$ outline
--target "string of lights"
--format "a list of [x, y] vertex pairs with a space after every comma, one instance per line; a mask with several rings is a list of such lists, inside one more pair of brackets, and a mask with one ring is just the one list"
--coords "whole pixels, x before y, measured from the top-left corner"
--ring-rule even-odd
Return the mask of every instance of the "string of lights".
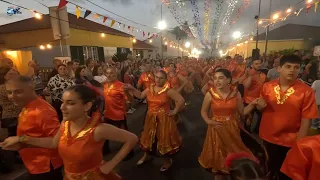
[[[266, 28], [272, 26], [276, 24], [284, 21], [291, 17], [299, 16], [303, 10], [306, 10], [306, 14], [310, 12], [311, 8], [314, 7], [314, 12], [317, 12], [318, 4], [319, 6], [320, 1], [308, 0], [302, 0], [293, 5], [289, 6], [288, 8], [281, 11], [277, 11], [269, 18], [261, 19], [263, 18], [259, 18], [257, 19], [259, 26], [260, 24], [259, 28]], [[227, 52], [234, 50], [237, 47], [239, 47], [243, 45], [243, 44], [247, 44], [248, 42], [253, 41], [254, 32], [256, 31], [256, 29], [251, 31], [250, 32], [250, 33], [242, 35], [237, 40], [238, 42], [228, 45], [232, 47], [228, 49], [225, 51]], [[301, 8], [301, 3], [305, 3], [303, 8], [302, 6]], [[219, 54], [226, 54], [221, 51], [222, 53]]]

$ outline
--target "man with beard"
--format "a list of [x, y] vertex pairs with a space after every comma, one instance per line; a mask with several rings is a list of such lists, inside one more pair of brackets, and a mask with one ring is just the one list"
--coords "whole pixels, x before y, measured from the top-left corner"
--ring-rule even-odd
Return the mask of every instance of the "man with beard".
[[[244, 84], [245, 89], [244, 98], [243, 97], [246, 106], [256, 99], [260, 97], [260, 92], [264, 83], [266, 82], [266, 75], [260, 71], [259, 70], [261, 66], [261, 62], [262, 63], [260, 59], [256, 59], [252, 61], [251, 68], [246, 70], [246, 75], [247, 77], [243, 84]], [[247, 120], [247, 125], [250, 126], [253, 118], [253, 116], [256, 112], [257, 116], [257, 123], [254, 129], [254, 132], [257, 133], [260, 125], [261, 115], [260, 111], [259, 111], [255, 109], [249, 116]]]

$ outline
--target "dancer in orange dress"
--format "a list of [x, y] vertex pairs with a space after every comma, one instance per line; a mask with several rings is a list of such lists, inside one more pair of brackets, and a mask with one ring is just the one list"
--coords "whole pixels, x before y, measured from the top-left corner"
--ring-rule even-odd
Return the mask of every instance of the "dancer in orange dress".
[[[111, 172], [132, 149], [138, 141], [137, 136], [127, 131], [119, 129], [111, 125], [100, 123], [101, 119], [101, 112], [96, 112], [92, 114], [91, 119], [87, 114], [96, 98], [96, 94], [89, 87], [82, 85], [75, 85], [63, 93], [63, 102], [61, 107], [64, 119], [57, 134], [52, 138], [37, 138], [24, 135], [20, 137], [17, 136], [8, 138], [0, 145], [4, 147], [10, 146], [19, 143], [23, 143], [40, 147], [53, 148], [58, 148], [59, 153], [64, 163], [64, 180], [82, 180], [86, 179], [91, 180], [109, 180], [122, 179], [117, 175]], [[111, 140], [125, 143], [119, 152], [108, 162], [103, 162], [103, 158], [101, 149], [105, 140]]]
[[150, 85], [154, 83], [154, 76], [152, 70], [151, 64], [148, 61], [145, 65], [144, 63], [144, 71], [141, 75], [138, 81], [137, 86], [138, 89], [142, 89], [143, 90], [149, 87], [150, 87]]
[[319, 178], [320, 166], [320, 135], [316, 135], [316, 136], [307, 137], [302, 139], [296, 143], [288, 153], [284, 162], [282, 165], [281, 171], [293, 180], [318, 180]]
[[[152, 155], [157, 156], [164, 157], [165, 159], [164, 163], [160, 170], [162, 172], [167, 170], [171, 167], [172, 163], [171, 155], [175, 154], [179, 151], [181, 147], [182, 141], [177, 128], [175, 120], [175, 116], [184, 103], [183, 97], [177, 92], [173, 89], [169, 88], [168, 84], [166, 84], [167, 78], [167, 74], [163, 71], [159, 71], [155, 76], [155, 84], [151, 86], [142, 92], [139, 91], [130, 85], [126, 85], [128, 89], [133, 91], [134, 95], [139, 98], [143, 98], [147, 97], [148, 105], [148, 109], [143, 130], [141, 134], [140, 140], [140, 144], [141, 148], [145, 151], [144, 156], [137, 162], [137, 166], [138, 165], [142, 164], [148, 160], [148, 153]], [[172, 110], [170, 110], [170, 106], [171, 100], [175, 100], [175, 108]]]
[[[215, 72], [214, 79], [215, 88], [211, 88], [205, 97], [202, 105], [201, 114], [204, 120], [208, 125], [207, 133], [202, 152], [198, 159], [200, 164], [205, 168], [210, 170], [215, 173], [223, 173], [227, 174], [229, 171], [225, 164], [225, 159], [229, 153], [246, 152], [252, 154], [250, 150], [245, 146], [241, 139], [239, 126], [240, 122], [239, 116], [249, 113], [253, 108], [255, 106], [248, 106], [245, 110], [240, 93], [238, 92], [236, 88], [230, 88], [229, 83], [230, 85], [232, 79], [231, 74], [227, 69], [220, 69]], [[212, 109], [213, 117], [209, 118], [208, 114], [210, 106]]]
[[176, 69], [174, 64], [172, 63], [171, 62], [167, 68], [166, 67], [168, 78], [168, 82], [170, 85], [170, 87], [174, 89], [181, 94], [182, 89], [183, 89], [188, 82], [188, 80], [180, 74], [176, 73], [175, 69]]

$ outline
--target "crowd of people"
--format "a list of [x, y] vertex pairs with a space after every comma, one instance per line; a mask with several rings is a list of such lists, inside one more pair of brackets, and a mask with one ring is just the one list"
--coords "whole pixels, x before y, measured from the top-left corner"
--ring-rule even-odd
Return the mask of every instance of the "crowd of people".
[[[204, 93], [204, 98], [200, 114], [208, 126], [203, 148], [198, 160], [201, 166], [214, 174], [216, 179], [249, 180], [272, 179], [315, 180], [317, 172], [320, 168], [319, 152], [320, 144], [320, 135], [307, 137], [312, 123], [314, 129], [318, 129], [318, 108], [314, 91], [320, 90], [316, 84], [312, 88], [297, 77], [308, 75], [311, 66], [302, 68], [303, 59], [297, 51], [295, 54], [273, 57], [273, 67], [267, 71], [264, 57], [244, 59], [241, 55], [229, 56], [223, 59], [201, 59], [181, 57], [156, 60], [146, 59], [142, 60], [130, 59], [123, 62], [115, 62], [109, 59], [105, 62], [97, 62], [89, 58], [82, 67], [77, 59], [64, 64], [59, 60], [54, 60], [54, 68], [45, 84], [39, 72], [39, 67], [36, 62], [29, 63], [30, 70], [25, 76], [21, 76], [10, 59], [3, 59], [0, 69], [0, 103], [2, 110], [1, 126], [8, 129], [8, 136], [0, 145], [4, 151], [18, 151], [31, 179], [63, 179], [67, 180], [90, 179], [122, 179], [113, 170], [121, 161], [131, 159], [135, 154], [133, 150], [137, 142], [144, 153], [137, 163], [138, 166], [147, 162], [154, 157], [161, 157], [163, 161], [160, 171], [165, 172], [172, 166], [174, 154], [178, 153], [183, 146], [183, 140], [176, 125], [182, 122], [178, 114], [187, 109], [194, 91]], [[127, 124], [127, 114], [136, 112], [132, 105], [136, 101], [147, 104], [143, 130], [139, 138], [130, 131]], [[103, 161], [103, 156], [110, 153], [109, 140], [123, 143], [122, 147], [110, 161]], [[258, 134], [263, 141], [262, 143], [251, 134]]]

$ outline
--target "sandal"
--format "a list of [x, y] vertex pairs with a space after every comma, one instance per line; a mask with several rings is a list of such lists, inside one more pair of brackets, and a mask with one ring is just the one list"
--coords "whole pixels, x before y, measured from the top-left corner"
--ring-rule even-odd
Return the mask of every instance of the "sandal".
[[170, 160], [170, 165], [167, 167], [162, 166], [160, 169], [160, 172], [164, 172], [168, 170], [172, 165], [173, 164], [173, 160], [171, 158]]
[[153, 158], [151, 157], [146, 157], [145, 160], [141, 160], [142, 158], [136, 163], [137, 165], [138, 166], [144, 164], [153, 160]]

